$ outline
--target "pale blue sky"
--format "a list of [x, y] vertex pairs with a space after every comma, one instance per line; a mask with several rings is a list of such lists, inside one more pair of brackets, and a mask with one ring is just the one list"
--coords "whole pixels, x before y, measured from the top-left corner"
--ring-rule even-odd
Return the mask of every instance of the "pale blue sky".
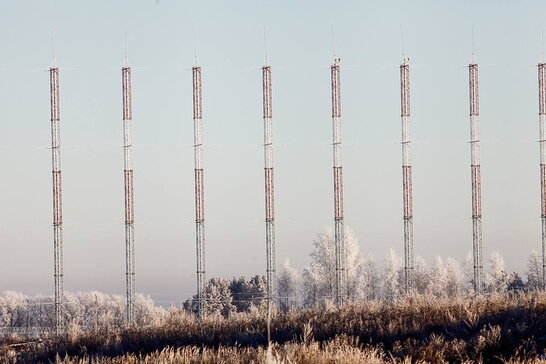
[[51, 62], [51, 25], [55, 32], [55, 51], [61, 71], [61, 103], [65, 237], [65, 289], [124, 293], [124, 245], [120, 69], [123, 59], [123, 32], [128, 30], [130, 63], [135, 69], [133, 81], [135, 153], [135, 178], [137, 289], [160, 301], [187, 298], [194, 290], [195, 272], [191, 79], [194, 49], [192, 27], [196, 29], [196, 47], [203, 70], [207, 248], [207, 275], [228, 277], [263, 273], [265, 266], [261, 97], [261, 66], [263, 62], [263, 26], [267, 26], [268, 50], [273, 71], [278, 263], [288, 256], [299, 270], [308, 264], [313, 236], [326, 225], [333, 225], [329, 69], [332, 58], [330, 27], [335, 26], [336, 52], [342, 60], [342, 86], [346, 222], [358, 235], [361, 251], [382, 260], [390, 246], [402, 250], [402, 206], [398, 63], [401, 59], [400, 23], [404, 29], [406, 50], [411, 64], [415, 231], [415, 251], [429, 261], [437, 254], [463, 259], [471, 247], [467, 68], [472, 48], [471, 29], [475, 24], [477, 61], [481, 64], [480, 72], [484, 234], [484, 255], [498, 250], [506, 259], [509, 270], [523, 270], [529, 251], [540, 248], [537, 91], [536, 64], [540, 59], [541, 31], [546, 5], [543, 1], [172, 1], [14, 1], [0, 0], [0, 158], [4, 172], [0, 192], [0, 289], [49, 294], [53, 287], [49, 101], [48, 68]]

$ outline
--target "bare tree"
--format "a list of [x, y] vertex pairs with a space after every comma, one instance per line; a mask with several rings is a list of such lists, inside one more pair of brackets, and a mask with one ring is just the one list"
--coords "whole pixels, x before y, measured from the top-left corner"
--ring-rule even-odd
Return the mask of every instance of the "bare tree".
[[430, 286], [431, 282], [431, 271], [422, 257], [418, 255], [415, 259], [414, 269], [415, 289], [416, 293], [425, 294], [429, 293]]
[[465, 258], [463, 268], [463, 278], [464, 276], [463, 290], [465, 294], [474, 294], [474, 269], [473, 256], [472, 252], [468, 252]]
[[395, 250], [391, 248], [388, 253], [386, 257], [384, 262], [383, 275], [383, 294], [386, 299], [393, 299], [400, 295], [402, 287], [403, 265], [402, 260]]
[[435, 259], [434, 265], [432, 268], [430, 289], [430, 293], [437, 297], [442, 297], [446, 295], [446, 291], [448, 282], [448, 273], [444, 261], [442, 257], [438, 255]]
[[381, 282], [377, 265], [372, 255], [368, 255], [363, 261], [360, 265], [360, 270], [358, 274], [362, 283], [360, 297], [370, 300], [378, 299], [380, 292]]
[[283, 312], [288, 312], [292, 308], [296, 306], [297, 302], [297, 297], [299, 281], [300, 279], [297, 271], [291, 266], [288, 258], [286, 258], [283, 265], [278, 274], [277, 281], [277, 291], [279, 307]]
[[445, 262], [446, 270], [447, 274], [446, 291], [446, 295], [449, 297], [455, 297], [460, 295], [463, 293], [464, 283], [464, 275], [461, 267], [459, 263], [454, 258], [448, 257]]
[[490, 257], [488, 263], [488, 272], [486, 276], [486, 285], [487, 289], [491, 292], [499, 292], [506, 291], [508, 285], [509, 277], [505, 270], [505, 264], [504, 260], [501, 255], [497, 252], [493, 252]]
[[527, 276], [527, 288], [531, 290], [540, 290], [542, 287], [542, 259], [540, 255], [534, 250], [533, 250], [528, 258], [526, 274]]
[[[330, 228], [326, 228], [323, 232], [319, 233], [313, 242], [313, 250], [310, 255], [311, 259], [311, 264], [303, 271], [303, 301], [307, 306], [325, 302], [334, 298], [335, 276], [334, 235]], [[367, 294], [365, 277], [363, 276], [365, 261], [360, 255], [358, 241], [350, 228], [346, 227], [344, 239], [345, 243], [347, 284], [346, 289], [347, 297], [351, 300], [356, 300], [364, 298]]]

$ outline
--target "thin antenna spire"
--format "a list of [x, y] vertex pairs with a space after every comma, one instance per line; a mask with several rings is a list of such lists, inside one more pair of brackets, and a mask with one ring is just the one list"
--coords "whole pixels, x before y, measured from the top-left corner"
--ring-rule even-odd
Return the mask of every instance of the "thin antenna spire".
[[124, 37], [124, 66], [127, 67], [128, 65], [128, 51], [127, 30], [125, 30]]
[[404, 35], [403, 31], [402, 24], [400, 24], [400, 34], [401, 38], [402, 56], [403, 62], [405, 65], [406, 61], [405, 46], [404, 39]]
[[55, 67], [56, 63], [55, 54], [54, 40], [54, 36], [53, 25], [51, 25], [51, 42], [52, 60], [52, 67]]
[[473, 23], [472, 30], [472, 54], [471, 63], [475, 63], [475, 26]]
[[332, 49], [334, 61], [334, 63], [337, 63], [337, 61], [335, 49], [335, 41], [334, 30], [334, 26], [335, 25], [331, 24], [331, 31], [332, 45]]
[[540, 55], [540, 61], [543, 62], [544, 62], [544, 24], [542, 24], [541, 35], [541, 46], [542, 44]]
[[196, 42], [195, 29], [195, 25], [193, 26], [192, 27], [193, 40], [194, 50], [194, 56], [195, 66], [199, 65], [198, 64], [197, 49]]
[[264, 48], [265, 62], [265, 66], [267, 66], [269, 65], [268, 60], [267, 43], [266, 28], [265, 24], [263, 28], [264, 44]]

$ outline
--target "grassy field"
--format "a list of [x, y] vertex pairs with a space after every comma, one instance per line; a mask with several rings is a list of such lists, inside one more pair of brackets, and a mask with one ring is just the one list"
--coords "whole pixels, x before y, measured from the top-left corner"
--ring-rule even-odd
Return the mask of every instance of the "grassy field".
[[514, 295], [495, 295], [478, 298], [439, 300], [426, 296], [407, 297], [391, 303], [370, 302], [350, 304], [340, 310], [333, 307], [324, 307], [284, 314], [274, 314], [271, 321], [271, 345], [267, 345], [267, 326], [265, 316], [259, 313], [235, 315], [229, 318], [209, 317], [200, 322], [182, 310], [173, 310], [161, 324], [155, 327], [119, 329], [83, 333], [71, 326], [67, 336], [59, 339], [43, 338], [34, 340], [6, 339], [0, 345], [1, 363], [31, 362], [84, 363], [250, 363], [334, 363], [451, 362], [542, 362], [546, 344], [546, 293]]

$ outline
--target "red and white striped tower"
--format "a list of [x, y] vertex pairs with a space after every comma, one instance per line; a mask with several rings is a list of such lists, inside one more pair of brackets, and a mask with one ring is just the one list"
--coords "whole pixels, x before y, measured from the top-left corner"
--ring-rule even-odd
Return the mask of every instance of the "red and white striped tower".
[[334, 183], [334, 213], [335, 229], [334, 233], [335, 243], [335, 287], [336, 303], [343, 306], [346, 296], [345, 291], [346, 283], [345, 256], [344, 225], [343, 202], [343, 185], [342, 160], [341, 112], [340, 77], [340, 71], [339, 58], [335, 58], [331, 70], [332, 109], [333, 139], [333, 161]]
[[193, 88], [193, 112], [194, 130], [195, 186], [195, 202], [196, 224], [196, 241], [197, 263], [197, 280], [198, 316], [203, 317], [206, 303], [204, 294], [205, 278], [205, 234], [204, 195], [204, 179], [203, 156], [202, 119], [202, 99], [201, 76], [201, 67], [197, 66], [192, 68]]
[[414, 281], [414, 262], [413, 239], [413, 218], [412, 195], [412, 177], [411, 154], [410, 112], [410, 94], [409, 65], [404, 58], [402, 66], [400, 65], [401, 102], [402, 140], [402, 161], [403, 183], [403, 211], [404, 233], [405, 282], [405, 292], [408, 293], [413, 289]]
[[50, 98], [51, 120], [52, 150], [52, 166], [53, 188], [53, 218], [54, 240], [54, 278], [55, 290], [54, 297], [55, 323], [56, 333], [60, 333], [64, 324], [62, 319], [64, 294], [63, 271], [63, 227], [62, 204], [61, 153], [60, 126], [60, 107], [59, 84], [59, 70], [56, 66], [49, 69], [50, 79]]
[[266, 260], [267, 285], [268, 293], [267, 291], [268, 307], [274, 300], [276, 289], [276, 269], [275, 246], [275, 224], [274, 201], [274, 186], [273, 153], [272, 111], [271, 67], [268, 65], [262, 67], [263, 97], [264, 144], [264, 151], [265, 193], [265, 211], [266, 233]]
[[474, 290], [476, 294], [481, 294], [484, 290], [482, 247], [482, 217], [481, 194], [481, 180], [480, 169], [479, 146], [479, 98], [478, 75], [478, 65], [472, 62], [469, 66], [470, 126], [471, 165], [472, 201], [473, 244], [474, 283]]
[[126, 253], [126, 318], [128, 326], [135, 324], [135, 263], [134, 240], [134, 215], [133, 172], [133, 143], [132, 120], [131, 72], [131, 68], [126, 65], [122, 69], [122, 91], [123, 107], [124, 155], [124, 178], [125, 200], [125, 231]]
[[546, 279], [546, 63], [539, 63], [538, 68], [539, 96], [539, 133], [540, 155], [540, 168], [541, 190], [541, 209], [542, 231], [542, 289], [545, 289]]

